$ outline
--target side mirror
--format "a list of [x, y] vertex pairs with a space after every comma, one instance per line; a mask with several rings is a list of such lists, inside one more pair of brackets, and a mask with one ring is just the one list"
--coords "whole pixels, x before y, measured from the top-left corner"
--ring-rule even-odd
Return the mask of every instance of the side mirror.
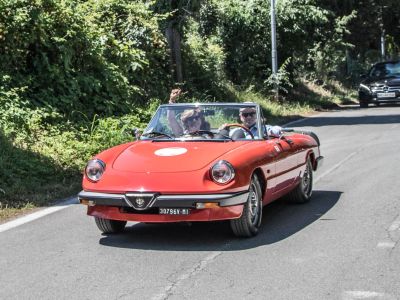
[[268, 129], [268, 135], [272, 137], [279, 138], [281, 139], [283, 135], [283, 131], [281, 127], [279, 126], [273, 126]]
[[140, 129], [136, 128], [135, 127], [132, 131], [132, 136], [137, 140], [139, 140], [141, 135], [142, 135], [142, 131]]

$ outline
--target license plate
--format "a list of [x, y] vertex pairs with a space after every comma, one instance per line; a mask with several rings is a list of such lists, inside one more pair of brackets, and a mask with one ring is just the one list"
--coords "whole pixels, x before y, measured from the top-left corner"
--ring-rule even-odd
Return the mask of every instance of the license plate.
[[395, 98], [396, 96], [395, 92], [389, 92], [387, 93], [377, 93], [377, 97], [380, 98]]
[[187, 208], [159, 208], [159, 214], [166, 215], [189, 215], [189, 209]]

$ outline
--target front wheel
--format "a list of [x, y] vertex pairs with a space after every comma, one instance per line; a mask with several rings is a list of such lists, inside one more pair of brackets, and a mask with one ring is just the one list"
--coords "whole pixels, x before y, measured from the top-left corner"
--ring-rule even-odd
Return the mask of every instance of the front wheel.
[[247, 201], [244, 206], [242, 214], [240, 218], [231, 220], [230, 222], [231, 228], [234, 234], [239, 237], [251, 237], [257, 235], [259, 228], [261, 224], [262, 216], [262, 196], [261, 187], [257, 175], [253, 174], [249, 190], [249, 195]]
[[104, 233], [118, 233], [123, 231], [127, 222], [125, 221], [112, 220], [95, 217], [95, 222], [100, 231]]
[[307, 160], [306, 164], [306, 168], [300, 181], [296, 188], [290, 192], [289, 193], [286, 198], [291, 203], [301, 204], [309, 201], [311, 197], [312, 193], [313, 185], [313, 173], [312, 165], [310, 157]]

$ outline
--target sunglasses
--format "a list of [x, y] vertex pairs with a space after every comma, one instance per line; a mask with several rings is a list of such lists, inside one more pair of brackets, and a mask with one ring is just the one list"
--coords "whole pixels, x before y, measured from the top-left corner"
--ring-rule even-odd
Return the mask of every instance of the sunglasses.
[[249, 116], [254, 117], [256, 113], [254, 112], [250, 112], [248, 113], [244, 112], [242, 113], [241, 113], [244, 118], [245, 116], [245, 118]]
[[193, 116], [188, 118], [187, 117], [186, 122], [187, 122], [191, 123], [196, 122], [201, 118], [198, 116]]

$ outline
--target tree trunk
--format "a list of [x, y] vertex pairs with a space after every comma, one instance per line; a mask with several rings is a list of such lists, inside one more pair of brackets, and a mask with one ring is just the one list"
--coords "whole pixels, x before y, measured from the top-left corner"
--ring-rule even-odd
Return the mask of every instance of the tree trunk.
[[170, 22], [166, 30], [166, 36], [167, 40], [170, 50], [170, 64], [171, 72], [175, 81], [179, 83], [183, 82], [182, 68], [181, 47], [181, 39], [179, 31], [173, 26], [173, 22]]

